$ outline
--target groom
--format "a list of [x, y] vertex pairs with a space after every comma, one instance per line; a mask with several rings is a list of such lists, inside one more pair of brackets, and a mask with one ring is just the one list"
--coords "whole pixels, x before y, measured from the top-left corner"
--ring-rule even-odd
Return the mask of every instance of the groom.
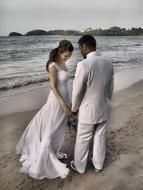
[[77, 134], [75, 148], [74, 157], [74, 161], [71, 161], [70, 166], [76, 171], [82, 174], [85, 172], [89, 150], [89, 144], [91, 139], [93, 138], [93, 154], [92, 161], [96, 172], [100, 172], [103, 168], [103, 165], [105, 157], [105, 142], [106, 128], [107, 122], [110, 117], [111, 113], [111, 99], [113, 91], [114, 69], [111, 61], [103, 56], [99, 56], [96, 51], [96, 41], [94, 37], [90, 35], [85, 35], [80, 38], [78, 42], [81, 53], [85, 59], [78, 63], [76, 70], [75, 77], [73, 84], [72, 101], [72, 112], [75, 114], [79, 113], [79, 120], [77, 130]]

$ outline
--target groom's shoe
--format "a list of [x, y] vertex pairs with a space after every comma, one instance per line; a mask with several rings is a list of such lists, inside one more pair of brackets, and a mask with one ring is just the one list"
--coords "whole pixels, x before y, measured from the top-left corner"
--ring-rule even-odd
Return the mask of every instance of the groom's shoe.
[[71, 168], [75, 171], [78, 172], [76, 168], [73, 160], [70, 162], [70, 164]]
[[77, 170], [75, 164], [73, 160], [70, 162], [70, 165], [72, 169], [80, 174], [84, 174], [84, 172], [81, 172]]

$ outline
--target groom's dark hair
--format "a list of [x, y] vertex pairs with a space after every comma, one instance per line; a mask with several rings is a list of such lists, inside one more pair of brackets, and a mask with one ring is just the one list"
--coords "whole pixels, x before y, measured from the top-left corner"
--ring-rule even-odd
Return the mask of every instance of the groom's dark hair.
[[96, 50], [96, 42], [95, 38], [91, 35], [84, 35], [79, 39], [78, 44], [82, 46], [84, 43], [87, 47], [91, 48], [95, 48]]

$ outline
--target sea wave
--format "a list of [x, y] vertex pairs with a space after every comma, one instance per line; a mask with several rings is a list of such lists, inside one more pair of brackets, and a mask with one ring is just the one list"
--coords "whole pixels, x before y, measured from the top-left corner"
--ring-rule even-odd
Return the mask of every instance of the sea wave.
[[143, 61], [142, 58], [137, 57], [139, 58], [136, 57], [134, 58], [130, 58], [127, 60], [115, 60], [117, 59], [112, 60], [112, 63], [117, 64], [127, 64], [125, 63], [130, 64], [137, 64], [142, 62]]
[[[47, 74], [45, 68], [49, 53], [51, 49], [56, 47], [59, 41], [64, 38], [70, 40], [74, 46], [74, 50], [73, 54], [70, 59], [69, 64], [69, 73], [73, 79], [75, 73], [76, 65], [82, 58], [77, 42], [79, 38], [78, 36], [33, 36], [24, 36], [22, 37], [1, 37], [0, 40], [0, 91], [25, 86], [30, 84], [43, 82], [48, 81]], [[97, 43], [97, 48], [103, 56], [111, 58], [115, 67], [117, 71], [125, 69], [132, 68], [143, 65], [143, 53], [142, 55], [143, 47], [143, 39], [142, 35], [137, 37], [96, 37]]]
[[37, 78], [29, 79], [23, 78], [25, 79], [16, 77], [11, 77], [11, 80], [10, 78], [6, 79], [0, 79], [0, 91], [11, 89], [21, 87], [32, 84], [36, 83], [45, 82], [49, 80], [48, 78]]
[[[49, 81], [49, 78], [47, 76], [43, 75], [35, 76], [33, 77], [29, 75], [30, 76], [25, 77], [21, 77], [17, 76], [10, 77], [0, 78], [0, 91], [2, 91], [15, 88], [21, 87], [32, 84], [37, 83], [39, 83]], [[73, 72], [70, 76], [70, 78], [73, 78], [74, 77], [74, 73]]]

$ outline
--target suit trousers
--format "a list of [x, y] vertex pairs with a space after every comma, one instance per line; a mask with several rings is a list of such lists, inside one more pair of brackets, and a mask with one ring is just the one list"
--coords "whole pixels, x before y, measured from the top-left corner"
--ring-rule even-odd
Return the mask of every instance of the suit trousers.
[[91, 139], [93, 138], [93, 154], [92, 161], [95, 168], [101, 170], [103, 167], [104, 162], [105, 158], [106, 144], [105, 145], [106, 137], [106, 128], [107, 122], [100, 123], [96, 124], [87, 124], [79, 122], [78, 124], [76, 140], [75, 147], [74, 158], [75, 166], [77, 170], [79, 173], [83, 173], [85, 172], [88, 155], [89, 151], [89, 147]]

